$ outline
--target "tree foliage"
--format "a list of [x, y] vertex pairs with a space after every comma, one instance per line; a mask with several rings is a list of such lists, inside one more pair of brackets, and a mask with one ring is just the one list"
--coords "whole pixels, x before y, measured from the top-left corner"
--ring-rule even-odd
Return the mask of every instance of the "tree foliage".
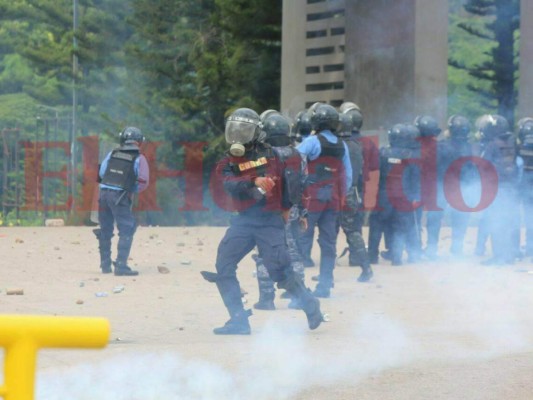
[[[517, 50], [520, 9], [520, 0], [465, 0], [464, 9], [471, 15], [464, 17], [455, 17], [453, 21], [455, 25], [467, 35], [463, 40], [451, 42], [449, 64], [456, 69], [466, 71], [471, 78], [465, 82], [468, 89], [479, 96], [482, 107], [488, 112], [496, 109], [497, 113], [506, 117], [512, 124], [514, 120], [514, 112], [517, 101], [517, 79], [518, 75]], [[465, 47], [474, 50], [477, 44], [477, 51], [464, 51]], [[483, 52], [479, 56], [479, 48]]]

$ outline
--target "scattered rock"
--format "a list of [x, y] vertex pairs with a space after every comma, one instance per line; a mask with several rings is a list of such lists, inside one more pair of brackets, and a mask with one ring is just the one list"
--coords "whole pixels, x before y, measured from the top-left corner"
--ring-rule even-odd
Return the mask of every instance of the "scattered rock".
[[65, 226], [64, 220], [62, 219], [46, 219], [45, 222], [45, 226], [48, 227], [61, 227]]
[[85, 286], [85, 282], [80, 282], [79, 285], [79, 287], [84, 287]]
[[97, 297], [107, 297], [108, 295], [108, 293], [106, 292], [96, 292], [95, 295]]
[[188, 230], [186, 230], [182, 233], [185, 235], [189, 235], [190, 231]]
[[16, 238], [15, 241], [15, 243], [23, 243], [25, 242], [21, 239], [19, 238]]
[[184, 265], [190, 265], [193, 263], [189, 260], [183, 260], [179, 262], [181, 263], [179, 264]]
[[197, 241], [196, 245], [199, 246], [203, 246], [204, 244], [202, 240], [198, 238]]
[[82, 244], [81, 243], [80, 241], [72, 241], [71, 244], [78, 245]]
[[77, 304], [79, 305], [84, 304], [84, 301], [82, 300], [77, 300], [76, 303]]
[[122, 285], [118, 285], [113, 288], [113, 293], [115, 293], [115, 294], [123, 292], [125, 288], [126, 287]]
[[186, 246], [184, 245], [186, 244], [182, 242], [178, 242], [177, 245], [177, 246], [182, 247]]
[[60, 247], [56, 247], [58, 246], [54, 247], [54, 251], [55, 249], [56, 251], [60, 250]]
[[24, 290], [22, 289], [18, 289], [18, 288], [16, 289], [7, 289], [6, 292], [7, 295], [22, 295], [24, 294]]
[[170, 271], [167, 267], [162, 266], [158, 266], [157, 268], [159, 273], [163, 274], [167, 274], [171, 272]]

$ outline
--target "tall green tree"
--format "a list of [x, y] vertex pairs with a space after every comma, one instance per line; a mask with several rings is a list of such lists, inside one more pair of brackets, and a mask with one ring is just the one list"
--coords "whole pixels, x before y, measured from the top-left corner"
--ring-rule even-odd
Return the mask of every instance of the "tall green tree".
[[487, 43], [487, 46], [483, 52], [483, 59], [479, 59], [473, 62], [471, 53], [459, 58], [460, 54], [452, 52], [449, 62], [452, 67], [467, 71], [472, 79], [467, 85], [468, 89], [480, 96], [482, 104], [488, 111], [496, 105], [497, 112], [507, 118], [512, 125], [514, 121], [514, 113], [517, 102], [518, 50], [520, 0], [466, 0], [464, 7], [465, 11], [478, 18], [461, 18], [456, 25], [477, 40]]

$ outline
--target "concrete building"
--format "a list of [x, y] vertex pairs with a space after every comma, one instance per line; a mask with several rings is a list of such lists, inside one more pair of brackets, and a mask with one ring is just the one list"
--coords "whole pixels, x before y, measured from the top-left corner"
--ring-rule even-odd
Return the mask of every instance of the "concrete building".
[[[337, 106], [344, 101], [354, 101], [361, 107], [365, 118], [364, 128], [370, 130], [389, 128], [393, 123], [413, 120], [416, 115], [429, 114], [437, 118], [443, 126], [447, 119], [448, 5], [448, 0], [283, 0], [283, 13], [281, 101], [281, 111], [292, 118], [299, 111], [318, 101], [325, 102]], [[522, 23], [521, 44], [520, 90], [518, 116], [533, 115], [533, 69], [524, 67], [533, 63], [533, 28]], [[533, 17], [533, 0], [521, 0], [522, 20], [529, 20], [529, 16]]]

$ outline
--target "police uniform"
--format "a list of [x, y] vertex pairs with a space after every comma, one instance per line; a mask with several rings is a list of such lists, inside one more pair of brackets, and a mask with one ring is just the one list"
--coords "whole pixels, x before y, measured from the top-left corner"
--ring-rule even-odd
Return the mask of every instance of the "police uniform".
[[312, 265], [311, 254], [315, 226], [318, 226], [319, 232], [318, 242], [321, 250], [321, 256], [319, 282], [314, 294], [320, 297], [329, 297], [330, 289], [333, 285], [333, 271], [336, 257], [337, 219], [348, 187], [352, 187], [352, 170], [347, 145], [329, 130], [323, 130], [316, 135], [308, 137], [296, 148], [308, 159], [309, 172], [308, 183], [305, 195], [309, 197], [308, 228], [299, 238], [300, 247], [304, 258], [304, 265]]
[[370, 265], [364, 240], [361, 233], [361, 226], [359, 226], [358, 215], [362, 214], [361, 208], [362, 200], [358, 191], [357, 184], [363, 176], [363, 150], [361, 144], [351, 133], [349, 137], [341, 137], [348, 148], [352, 172], [353, 185], [348, 190], [346, 197], [346, 203], [340, 214], [340, 226], [345, 233], [349, 251], [349, 265], [354, 266], [359, 265], [364, 269], [358, 280], [362, 282], [368, 281], [372, 277], [373, 273]]
[[149, 181], [149, 172], [147, 160], [140, 152], [139, 147], [133, 143], [127, 143], [110, 152], [103, 161], [100, 167], [99, 174], [101, 181], [99, 188], [99, 218], [100, 230], [98, 236], [102, 272], [111, 273], [111, 240], [113, 236], [114, 224], [116, 223], [119, 237], [115, 267], [115, 275], [137, 275], [137, 271], [132, 271], [127, 264], [136, 228], [136, 221], [132, 211], [132, 195], [142, 191], [147, 188]]
[[[297, 239], [300, 235], [301, 223], [301, 219], [306, 217], [307, 210], [302, 199], [302, 195], [303, 187], [307, 178], [307, 164], [305, 160], [293, 146], [273, 147], [273, 149], [285, 165], [284, 171], [285, 181], [289, 186], [288, 192], [291, 197], [291, 206], [287, 214], [287, 220], [285, 223], [285, 237], [292, 270], [297, 275], [299, 279], [304, 280], [304, 267], [300, 250], [298, 246]], [[262, 258], [254, 254], [253, 258], [256, 263], [257, 275], [259, 290], [259, 302], [253, 305], [255, 309], [272, 310], [276, 308], [273, 302], [275, 295], [275, 291], [274, 282], [271, 278]], [[290, 308], [299, 308], [298, 302], [293, 299], [289, 305]]]
[[520, 176], [520, 170], [517, 158], [516, 142], [512, 133], [508, 132], [497, 137], [487, 145], [483, 158], [491, 162], [497, 172], [497, 180], [490, 182], [493, 186], [496, 196], [493, 202], [487, 209], [488, 230], [491, 240], [493, 257], [482, 263], [486, 265], [497, 265], [513, 263], [516, 255], [516, 247], [513, 241], [513, 228], [519, 224], [518, 201], [518, 187]]
[[394, 265], [401, 265], [403, 251], [406, 247], [407, 234], [417, 224], [412, 202], [418, 200], [417, 186], [419, 182], [419, 177], [416, 166], [409, 164], [407, 160], [413, 157], [413, 149], [408, 146], [404, 146], [390, 140], [391, 144], [380, 149], [380, 177], [378, 191], [378, 209], [371, 212], [368, 256], [377, 258], [382, 234], [388, 229], [390, 236], [390, 244], [388, 257]]
[[316, 329], [322, 322], [320, 304], [305, 287], [303, 281], [293, 274], [287, 249], [282, 211], [290, 209], [291, 199], [284, 173], [285, 165], [274, 150], [268, 145], [257, 141], [260, 121], [256, 112], [250, 109], [242, 108], [237, 110], [227, 119], [225, 133], [227, 142], [231, 144], [230, 150], [216, 166], [216, 181], [222, 185], [215, 194], [219, 197], [223, 196], [227, 198], [236, 214], [231, 219], [230, 225], [218, 247], [216, 261], [216, 273], [205, 271], [201, 272], [205, 279], [216, 284], [230, 318], [223, 327], [213, 329], [215, 334], [251, 334], [248, 318], [251, 314], [251, 310], [244, 310], [239, 282], [236, 273], [239, 262], [256, 246], [271, 279], [278, 283], [278, 287], [286, 290], [295, 298], [299, 300], [306, 315], [310, 329]]

